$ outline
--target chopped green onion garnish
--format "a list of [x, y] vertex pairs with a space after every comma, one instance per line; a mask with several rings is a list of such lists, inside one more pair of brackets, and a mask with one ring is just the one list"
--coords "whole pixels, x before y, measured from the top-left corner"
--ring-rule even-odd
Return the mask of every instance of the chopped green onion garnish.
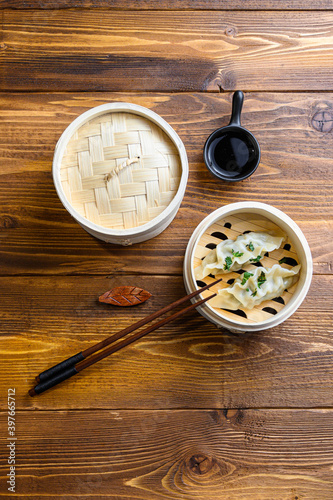
[[262, 284], [266, 281], [266, 276], [264, 272], [263, 273], [263, 270], [258, 278], [257, 282], [258, 284], [258, 288], [260, 288]]
[[243, 276], [242, 274], [243, 278], [241, 284], [242, 285], [244, 285], [251, 276], [253, 276], [253, 274], [248, 272], [244, 272]]
[[234, 252], [233, 248], [232, 250], [232, 253], [234, 257], [240, 257], [245, 253], [241, 252]]
[[230, 270], [230, 268], [232, 264], [232, 258], [229, 256], [227, 256], [225, 260], [224, 270]]
[[248, 243], [250, 244], [246, 244], [246, 248], [247, 246], [250, 251], [254, 251], [254, 247], [252, 242]]
[[259, 262], [262, 257], [262, 256], [259, 255], [255, 258], [251, 258], [250, 261], [251, 262]]
[[286, 262], [287, 261], [286, 257], [283, 257], [283, 258], [279, 260], [279, 263], [280, 265]]

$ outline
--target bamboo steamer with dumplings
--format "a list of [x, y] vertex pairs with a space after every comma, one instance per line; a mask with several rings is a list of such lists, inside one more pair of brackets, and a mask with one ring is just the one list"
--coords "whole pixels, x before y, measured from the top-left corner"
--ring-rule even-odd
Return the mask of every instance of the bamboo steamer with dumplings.
[[82, 114], [69, 125], [60, 138], [56, 147], [53, 162], [53, 177], [56, 190], [63, 205], [73, 217], [87, 232], [104, 241], [125, 246], [144, 241], [157, 236], [171, 223], [178, 210], [184, 195], [188, 176], [188, 162], [186, 152], [182, 141], [170, 125], [156, 113], [144, 107], [127, 103], [111, 103], [96, 107]]
[[[256, 293], [246, 287], [246, 280], [253, 276], [258, 276], [262, 268], [269, 271], [274, 266], [281, 273], [281, 266], [286, 274], [294, 269], [298, 271], [297, 277], [290, 282], [290, 286], [286, 289], [281, 290], [277, 297], [262, 301], [259, 305], [244, 306], [242, 302], [230, 309], [226, 307], [221, 307], [221, 299], [213, 299], [198, 307], [198, 311], [207, 319], [219, 327], [223, 327], [232, 332], [238, 333], [263, 330], [279, 325], [294, 313], [303, 301], [308, 291], [312, 277], [312, 259], [309, 246], [301, 230], [293, 220], [281, 211], [267, 204], [256, 202], [241, 202], [228, 205], [215, 211], [205, 218], [195, 230], [188, 243], [184, 259], [183, 275], [186, 291], [190, 293], [209, 283], [221, 278], [223, 280], [191, 301], [195, 302], [208, 296], [213, 292], [217, 292], [217, 297], [230, 296], [230, 290], [234, 283], [243, 285], [242, 293], [252, 295]], [[209, 273], [206, 266], [205, 272], [199, 275], [204, 265], [203, 259], [208, 262], [206, 256], [212, 253], [220, 242], [228, 240], [236, 241], [238, 237], [248, 234], [261, 233], [283, 237], [281, 245], [272, 251], [266, 253], [259, 258], [249, 260], [242, 265], [240, 269], [228, 271], [228, 266], [224, 267], [225, 271], [219, 273], [218, 269], [212, 269], [213, 274]], [[218, 290], [229, 289], [220, 295]], [[259, 287], [263, 284], [258, 279]], [[238, 255], [244, 255], [240, 251]]]

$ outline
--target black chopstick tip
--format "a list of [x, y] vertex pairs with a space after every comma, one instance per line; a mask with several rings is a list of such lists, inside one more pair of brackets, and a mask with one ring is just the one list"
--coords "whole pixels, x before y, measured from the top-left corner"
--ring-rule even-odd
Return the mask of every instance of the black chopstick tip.
[[[212, 282], [184, 297], [132, 325], [132, 327], [123, 329], [118, 333], [75, 355], [36, 376], [37, 385], [33, 388], [29, 390], [29, 395], [33, 397], [40, 394], [50, 388], [75, 374], [123, 347], [147, 334], [181, 315], [194, 309], [210, 299], [216, 295], [215, 293], [168, 317], [135, 334], [131, 337], [120, 342], [115, 345], [105, 349], [104, 348], [124, 336], [136, 330], [187, 301], [192, 299], [222, 280], [222, 278]], [[98, 355], [97, 351], [102, 351]]]

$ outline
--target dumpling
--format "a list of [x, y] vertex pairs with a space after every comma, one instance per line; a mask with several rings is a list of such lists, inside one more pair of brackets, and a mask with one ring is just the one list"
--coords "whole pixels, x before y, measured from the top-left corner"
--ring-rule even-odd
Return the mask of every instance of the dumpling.
[[277, 264], [271, 268], [267, 269], [263, 267], [259, 267], [251, 272], [245, 272], [238, 278], [237, 278], [232, 286], [219, 290], [217, 295], [208, 302], [213, 307], [234, 310], [241, 308], [251, 309], [255, 306], [266, 300], [270, 300], [279, 296], [297, 281], [299, 271], [301, 266], [298, 265], [290, 269], [284, 268]]
[[280, 247], [282, 243], [285, 239], [285, 235], [273, 235], [263, 232], [250, 232], [239, 236], [234, 240], [227, 239], [218, 244], [215, 249], [208, 253], [201, 263], [194, 271], [196, 280], [201, 280], [210, 274], [214, 275], [223, 274], [241, 269], [245, 263], [258, 262], [263, 255]]

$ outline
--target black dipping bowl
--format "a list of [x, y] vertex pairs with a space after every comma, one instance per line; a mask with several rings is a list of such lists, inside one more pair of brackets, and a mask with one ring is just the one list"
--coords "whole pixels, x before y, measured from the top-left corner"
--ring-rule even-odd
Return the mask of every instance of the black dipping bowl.
[[240, 117], [244, 98], [244, 94], [240, 91], [236, 91], [233, 96], [232, 111], [231, 119], [229, 125], [216, 130], [208, 138], [204, 147], [204, 160], [207, 167], [215, 177], [227, 181], [238, 181], [243, 180], [250, 176], [257, 168], [260, 160], [260, 147], [258, 141], [248, 130], [241, 126]]

